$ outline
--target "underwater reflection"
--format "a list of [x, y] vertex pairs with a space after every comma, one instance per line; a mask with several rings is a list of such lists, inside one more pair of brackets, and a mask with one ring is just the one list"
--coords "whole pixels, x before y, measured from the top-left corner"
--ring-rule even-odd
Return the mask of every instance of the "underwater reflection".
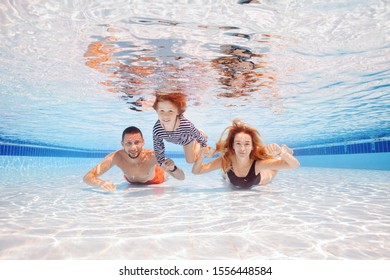
[[263, 60], [264, 56], [263, 54], [255, 54], [250, 49], [234, 45], [221, 45], [221, 52], [227, 55], [212, 60], [213, 67], [217, 70], [220, 75], [219, 81], [224, 87], [225, 91], [218, 96], [230, 97], [250, 96], [251, 92], [257, 92], [262, 87], [274, 88], [275, 82], [275, 73], [270, 68], [267, 62]]
[[[191, 47], [191, 43], [181, 38], [140, 38], [108, 26], [106, 30], [110, 35], [105, 37], [95, 36], [96, 41], [90, 43], [84, 55], [87, 66], [107, 75], [107, 80], [101, 82], [109, 92], [118, 93], [131, 110], [138, 111], [150, 110], [156, 94], [173, 91], [186, 93], [190, 105], [195, 106], [202, 104], [202, 99], [207, 102], [211, 99], [250, 97], [262, 101], [262, 105], [273, 104], [281, 99], [275, 84], [277, 79], [276, 74], [269, 62], [266, 53], [270, 48], [264, 46], [269, 45], [273, 36], [269, 34], [247, 34], [240, 31], [238, 27], [197, 25], [198, 32], [221, 32], [223, 36], [234, 37], [238, 40], [246, 40], [256, 47], [256, 51], [249, 47], [236, 44], [218, 44], [214, 42], [203, 45], [205, 52], [214, 53], [211, 58], [197, 57], [178, 50], [182, 48]], [[168, 24], [164, 21], [158, 20], [143, 20], [133, 21], [129, 20], [129, 24], [156, 25], [163, 25], [167, 28], [177, 28], [181, 23]], [[223, 106], [238, 106], [246, 102], [226, 101]]]
[[206, 65], [201, 61], [191, 58], [186, 58], [179, 56], [166, 56], [150, 55], [150, 50], [145, 48], [133, 47], [132, 49], [120, 47], [124, 43], [119, 38], [107, 37], [95, 42], [91, 43], [84, 55], [86, 59], [86, 65], [108, 75], [108, 80], [100, 82], [105, 86], [109, 92], [120, 93], [122, 98], [128, 105], [130, 110], [141, 111], [152, 108], [155, 94], [174, 91], [177, 92], [184, 92], [192, 105], [199, 105], [200, 97], [194, 93], [200, 90], [203, 90], [206, 83], [203, 82], [204, 68]]

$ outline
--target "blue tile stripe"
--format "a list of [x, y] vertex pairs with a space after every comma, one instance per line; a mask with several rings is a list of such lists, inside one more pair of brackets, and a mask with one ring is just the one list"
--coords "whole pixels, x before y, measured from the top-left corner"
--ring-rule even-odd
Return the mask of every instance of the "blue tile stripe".
[[[58, 148], [46, 147], [30, 145], [8, 144], [0, 144], [0, 156], [17, 156], [56, 157], [82, 158], [103, 158], [110, 153], [114, 150], [85, 150]], [[179, 153], [171, 152], [166, 154], [167, 157], [174, 158], [184, 158], [184, 153]]]
[[[0, 155], [5, 156], [26, 156], [49, 157], [68, 157], [91, 158], [103, 158], [113, 150], [85, 150], [57, 148], [39, 146], [14, 144], [4, 144], [0, 144]], [[299, 156], [322, 155], [354, 154], [381, 153], [390, 152], [390, 140], [386, 140], [358, 143], [352, 143], [316, 146], [294, 148], [294, 155]], [[165, 156], [173, 158], [182, 158], [184, 157], [183, 153], [169, 152]]]
[[55, 148], [35, 146], [25, 145], [4, 144], [0, 144], [0, 155], [7, 156], [26, 156], [49, 157], [70, 157], [93, 158], [103, 158], [112, 151], [99, 151], [87, 150], [67, 149]]
[[322, 155], [352, 154], [378, 153], [383, 153], [390, 152], [390, 140], [380, 140], [378, 141], [367, 142], [359, 143], [350, 143], [333, 145], [321, 146], [317, 146], [298, 148], [294, 148], [294, 155], [299, 156]]

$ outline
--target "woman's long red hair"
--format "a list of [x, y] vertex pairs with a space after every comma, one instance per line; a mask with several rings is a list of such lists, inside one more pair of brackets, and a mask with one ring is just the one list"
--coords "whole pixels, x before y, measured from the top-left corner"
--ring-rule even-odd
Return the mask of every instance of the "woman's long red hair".
[[[243, 133], [247, 134], [251, 137], [252, 141], [253, 150], [251, 151], [250, 158], [253, 160], [260, 160], [272, 158], [273, 157], [265, 153], [265, 147], [261, 140], [261, 135], [256, 129], [252, 128], [238, 120], [234, 120], [232, 126], [227, 127], [223, 132], [220, 139], [216, 145], [216, 152], [220, 152], [222, 155], [222, 167], [225, 173], [226, 172], [231, 169], [232, 165], [231, 156], [235, 154], [233, 147], [235, 135], [239, 133]], [[228, 132], [226, 138], [223, 137]]]

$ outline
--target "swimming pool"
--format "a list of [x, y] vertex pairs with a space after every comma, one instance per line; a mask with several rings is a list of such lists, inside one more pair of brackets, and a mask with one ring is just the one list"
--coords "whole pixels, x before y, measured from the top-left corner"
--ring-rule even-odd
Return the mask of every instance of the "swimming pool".
[[[118, 1], [100, 3], [41, 1], [0, 4], [1, 37], [0, 68], [0, 176], [0, 202], [2, 226], [0, 233], [0, 259], [390, 259], [389, 232], [390, 122], [388, 9], [385, 1], [344, 1], [339, 3], [316, 1], [261, 1], [172, 1]], [[185, 183], [171, 180], [158, 187], [129, 187], [118, 170], [112, 170], [107, 176], [120, 186], [116, 193], [106, 194], [82, 184], [82, 176], [108, 152], [120, 148], [120, 135], [125, 127], [136, 124], [143, 130], [147, 147], [152, 148], [151, 129], [157, 118], [151, 106], [154, 92], [173, 88], [184, 90], [190, 100], [186, 116], [209, 135], [210, 144], [215, 143], [233, 118], [239, 117], [259, 129], [266, 143], [283, 143], [293, 147], [302, 165], [298, 170], [280, 172], [272, 185], [247, 191], [235, 191], [223, 182], [218, 172], [196, 177], [190, 173], [190, 166], [182, 161], [179, 147], [167, 145], [170, 152], [185, 169], [187, 176]]]
[[[7, 161], [8, 171], [1, 171], [2, 187], [0, 200], [2, 227], [0, 235], [0, 259], [84, 259], [147, 260], [262, 259], [276, 260], [285, 259], [305, 260], [310, 259], [389, 259], [389, 203], [388, 171], [375, 171], [346, 169], [304, 168], [279, 173], [272, 184], [246, 191], [236, 191], [223, 182], [219, 172], [201, 176], [190, 176], [190, 165], [177, 161], [187, 174], [185, 183], [171, 179], [159, 186], [131, 186], [125, 182], [120, 172], [114, 169], [104, 176], [114, 182], [119, 189], [114, 193], [105, 193], [82, 184], [82, 177], [97, 160], [79, 159], [40, 159], [26, 157], [13, 163]], [[13, 161], [3, 156], [0, 160]]]

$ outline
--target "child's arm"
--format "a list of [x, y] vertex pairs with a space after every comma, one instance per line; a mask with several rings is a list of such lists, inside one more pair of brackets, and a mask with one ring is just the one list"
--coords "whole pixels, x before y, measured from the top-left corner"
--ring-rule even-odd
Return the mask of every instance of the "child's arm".
[[161, 167], [169, 174], [175, 178], [179, 180], [184, 180], [185, 178], [185, 174], [183, 171], [183, 170], [176, 166], [173, 160], [168, 158], [168, 159], [165, 160]]
[[159, 163], [160, 167], [165, 160], [165, 146], [162, 137], [160, 137], [155, 126], [153, 130], [153, 143], [155, 156], [157, 159], [158, 165]]

